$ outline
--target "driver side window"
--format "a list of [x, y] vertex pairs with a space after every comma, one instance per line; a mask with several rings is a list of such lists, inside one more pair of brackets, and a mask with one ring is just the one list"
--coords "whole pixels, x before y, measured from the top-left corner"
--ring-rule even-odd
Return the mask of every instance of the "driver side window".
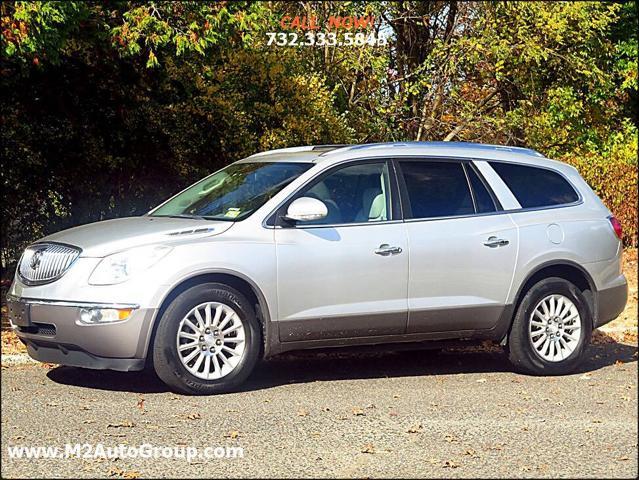
[[390, 197], [389, 176], [387, 162], [381, 161], [375, 163], [351, 164], [335, 170], [317, 180], [300, 192], [296, 197], [311, 197], [320, 200], [327, 206], [328, 214], [324, 219], [304, 223], [304, 225], [329, 225], [389, 221], [390, 203]]

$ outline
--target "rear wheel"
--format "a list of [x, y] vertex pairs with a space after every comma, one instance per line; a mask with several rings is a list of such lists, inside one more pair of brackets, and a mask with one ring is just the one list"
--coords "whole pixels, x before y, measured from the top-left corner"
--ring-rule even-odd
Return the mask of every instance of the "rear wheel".
[[260, 328], [253, 309], [241, 292], [222, 284], [209, 283], [195, 286], [180, 294], [169, 306], [160, 320], [153, 349], [153, 365], [158, 376], [175, 391], [191, 394], [212, 394], [235, 390], [248, 376], [258, 360], [261, 342]]
[[542, 375], [560, 375], [572, 372], [582, 360], [591, 336], [592, 326], [592, 317], [589, 306], [580, 290], [569, 281], [555, 277], [542, 280], [534, 285], [526, 294], [519, 305], [509, 336], [509, 356], [512, 363], [523, 372]]

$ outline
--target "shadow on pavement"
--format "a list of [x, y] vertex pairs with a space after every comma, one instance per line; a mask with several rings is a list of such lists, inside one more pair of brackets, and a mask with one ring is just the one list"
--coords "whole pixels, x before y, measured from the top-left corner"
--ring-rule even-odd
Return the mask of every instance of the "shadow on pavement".
[[[512, 367], [500, 347], [487, 348], [474, 346], [437, 350], [418, 350], [392, 351], [388, 346], [383, 350], [355, 347], [315, 350], [287, 353], [259, 364], [240, 391], [259, 390], [285, 384], [340, 380], [451, 374], [465, 374], [499, 372], [512, 372]], [[60, 366], [49, 371], [47, 375], [53, 382], [89, 388], [113, 391], [125, 391], [137, 393], [156, 393], [168, 391], [167, 387], [150, 372], [120, 372], [84, 369]], [[607, 336], [606, 342], [590, 346], [587, 359], [582, 363], [576, 374], [592, 371], [614, 364], [618, 361], [629, 363], [637, 361], [637, 347], [616, 342]]]

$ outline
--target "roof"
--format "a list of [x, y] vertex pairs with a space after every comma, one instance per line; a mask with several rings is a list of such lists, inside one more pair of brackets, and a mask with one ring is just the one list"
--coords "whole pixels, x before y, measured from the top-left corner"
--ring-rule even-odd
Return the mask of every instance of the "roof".
[[239, 161], [244, 163], [251, 162], [304, 162], [313, 163], [323, 154], [338, 149], [349, 146], [342, 144], [334, 144], [330, 145], [301, 146], [277, 149], [260, 152], [254, 154]]
[[318, 163], [330, 160], [340, 160], [344, 158], [358, 158], [374, 156], [414, 156], [421, 155], [439, 157], [447, 157], [522, 161], [526, 163], [536, 163], [555, 162], [547, 159], [540, 153], [531, 149], [513, 146], [494, 145], [465, 142], [408, 142], [375, 143], [356, 145], [327, 145], [303, 146], [279, 149], [254, 154], [244, 160], [248, 162], [262, 161], [267, 162], [281, 161]]

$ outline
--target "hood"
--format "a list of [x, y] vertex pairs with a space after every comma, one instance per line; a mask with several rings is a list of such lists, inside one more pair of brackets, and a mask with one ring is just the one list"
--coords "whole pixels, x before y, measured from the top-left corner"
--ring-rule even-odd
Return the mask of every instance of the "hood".
[[160, 244], [173, 243], [177, 240], [187, 241], [217, 235], [231, 228], [233, 222], [220, 222], [194, 219], [144, 216], [108, 220], [85, 225], [58, 232], [43, 238], [38, 242], [58, 242], [80, 247], [82, 251], [81, 257], [103, 257], [110, 254], [133, 247], [156, 243]]

